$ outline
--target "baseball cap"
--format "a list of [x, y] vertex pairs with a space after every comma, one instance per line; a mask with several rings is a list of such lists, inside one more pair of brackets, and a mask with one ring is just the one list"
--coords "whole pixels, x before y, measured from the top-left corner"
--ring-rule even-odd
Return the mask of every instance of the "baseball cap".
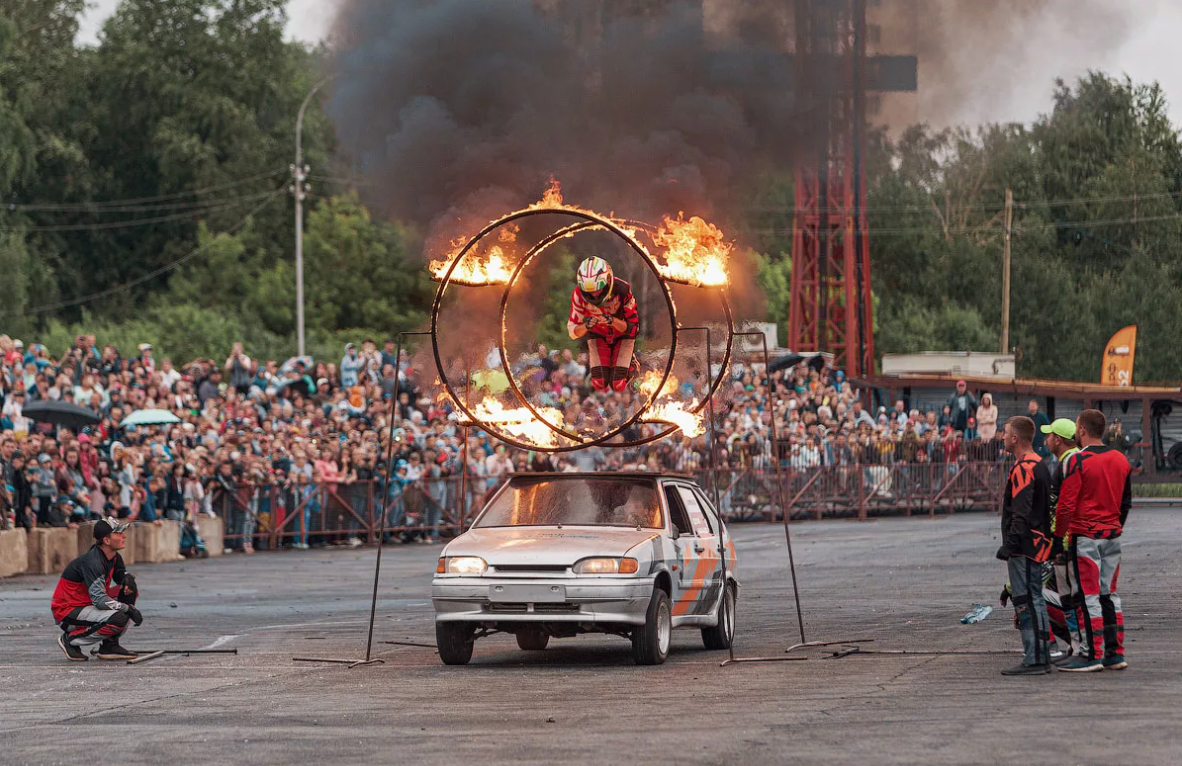
[[1044, 434], [1054, 434], [1065, 439], [1074, 439], [1076, 431], [1075, 423], [1071, 420], [1066, 418], [1059, 418], [1049, 424], [1041, 426], [1040, 431]]
[[965, 380], [961, 379], [962, 380], [958, 380], [956, 385], [959, 386], [967, 386], [967, 382]]
[[96, 522], [93, 530], [93, 534], [96, 541], [101, 541], [107, 536], [114, 533], [123, 533], [129, 528], [130, 524], [126, 522], [120, 521], [112, 517], [107, 517]]

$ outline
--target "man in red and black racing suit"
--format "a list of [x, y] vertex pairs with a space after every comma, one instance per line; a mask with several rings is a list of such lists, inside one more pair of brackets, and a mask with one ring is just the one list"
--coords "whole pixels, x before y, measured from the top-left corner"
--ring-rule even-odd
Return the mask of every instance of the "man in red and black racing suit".
[[588, 343], [590, 373], [595, 390], [623, 391], [637, 370], [634, 361], [635, 340], [639, 332], [639, 316], [636, 301], [628, 282], [614, 277], [607, 262], [600, 258], [587, 258], [580, 266], [577, 285], [571, 296], [571, 308], [568, 320], [568, 334], [573, 339], [587, 339]]
[[81, 648], [101, 642], [98, 652], [99, 659], [116, 660], [133, 658], [137, 655], [119, 645], [119, 638], [127, 629], [129, 621], [140, 626], [143, 618], [135, 604], [138, 591], [134, 577], [127, 571], [119, 551], [125, 547], [127, 523], [110, 518], [99, 520], [94, 527], [95, 545], [67, 565], [52, 596], [51, 607], [55, 621], [62, 630], [57, 643], [68, 659], [75, 661], [88, 660]]

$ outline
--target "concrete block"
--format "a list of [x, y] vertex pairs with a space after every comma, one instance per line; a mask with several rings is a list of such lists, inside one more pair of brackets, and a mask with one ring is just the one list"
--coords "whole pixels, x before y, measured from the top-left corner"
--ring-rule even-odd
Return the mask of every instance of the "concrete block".
[[28, 551], [26, 530], [22, 528], [0, 531], [0, 577], [7, 577], [24, 573], [28, 567]]
[[125, 565], [135, 564], [138, 560], [136, 554], [135, 542], [136, 538], [136, 525], [134, 524], [125, 531], [126, 539], [126, 544], [124, 549], [120, 553]]
[[84, 553], [96, 543], [93, 534], [95, 522], [87, 522], [79, 524], [75, 531], [77, 535], [77, 546], [78, 556]]
[[185, 560], [180, 554], [181, 522], [173, 520], [165, 520], [161, 526], [157, 527], [159, 538], [158, 563]]
[[28, 561], [27, 574], [60, 574], [69, 562], [77, 557], [77, 530], [66, 528], [37, 528], [30, 531], [27, 537]]
[[219, 517], [212, 517], [202, 514], [196, 516], [195, 523], [198, 533], [204, 543], [210, 557], [221, 556], [224, 552], [224, 521]]

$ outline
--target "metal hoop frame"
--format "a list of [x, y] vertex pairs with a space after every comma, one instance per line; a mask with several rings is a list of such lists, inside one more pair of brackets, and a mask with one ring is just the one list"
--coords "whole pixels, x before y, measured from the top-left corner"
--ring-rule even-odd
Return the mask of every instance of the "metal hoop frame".
[[[642, 446], [672, 435], [678, 428], [671, 426], [649, 437], [617, 443], [608, 443], [639, 421], [653, 407], [670, 376], [676, 359], [679, 325], [676, 306], [668, 283], [647, 251], [635, 238], [611, 219], [581, 209], [562, 207], [533, 209], [515, 212], [491, 223], [469, 240], [453, 260], [442, 278], [433, 303], [430, 332], [434, 357], [441, 381], [452, 400], [470, 422], [479, 426], [500, 440], [517, 448], [553, 454], [571, 452], [595, 446], [626, 448]], [[512, 290], [527, 265], [557, 241], [588, 229], [603, 229], [619, 237], [638, 255], [660, 283], [672, 326], [670, 350], [660, 382], [642, 406], [621, 424], [594, 438], [585, 439], [552, 423], [541, 415], [520, 389], [510, 368], [506, 346], [506, 313]], [[582, 219], [576, 223], [555, 231], [535, 244], [518, 263], [503, 292], [499, 316], [501, 327], [498, 349], [503, 370], [512, 392], [535, 418], [560, 437], [576, 443], [551, 447], [524, 441], [475, 416], [466, 402], [459, 397], [448, 378], [439, 349], [438, 335], [440, 310], [445, 293], [460, 262], [472, 252], [480, 241], [496, 230], [514, 221], [542, 215], [561, 215]], [[733, 317], [725, 289], [719, 290], [726, 322], [726, 346], [718, 377], [712, 376], [708, 365], [706, 370], [708, 389], [701, 402], [689, 411], [696, 415], [711, 402], [721, 383], [732, 353], [734, 332]]]

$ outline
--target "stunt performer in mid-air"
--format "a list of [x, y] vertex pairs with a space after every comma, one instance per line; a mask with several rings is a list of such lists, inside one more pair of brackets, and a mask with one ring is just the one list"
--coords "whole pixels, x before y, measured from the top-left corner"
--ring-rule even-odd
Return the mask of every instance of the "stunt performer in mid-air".
[[586, 338], [588, 342], [590, 370], [593, 387], [597, 390], [623, 391], [638, 370], [634, 355], [635, 339], [639, 332], [639, 317], [636, 301], [629, 283], [613, 276], [611, 267], [603, 258], [591, 257], [583, 261], [577, 272], [577, 285], [571, 296], [571, 308], [568, 320], [568, 335], [575, 340]]

